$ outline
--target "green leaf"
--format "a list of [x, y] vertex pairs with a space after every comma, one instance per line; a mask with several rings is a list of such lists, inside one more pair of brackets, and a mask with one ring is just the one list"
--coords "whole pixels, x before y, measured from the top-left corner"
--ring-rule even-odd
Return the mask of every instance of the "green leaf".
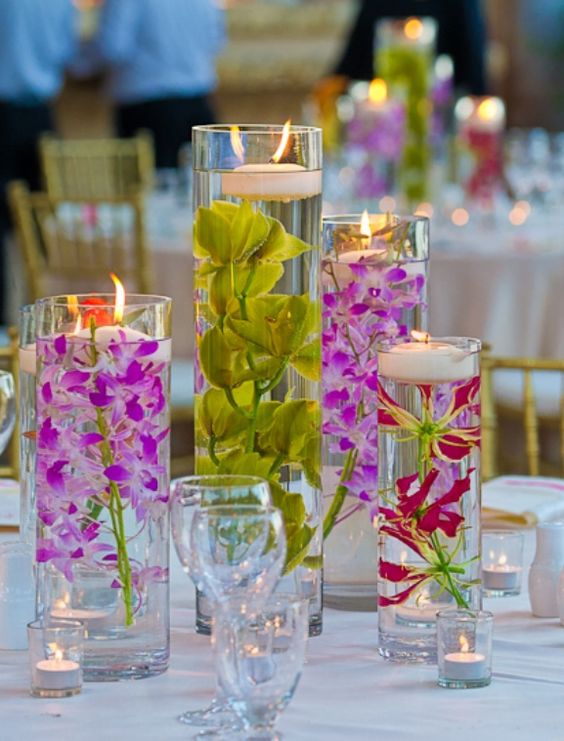
[[290, 360], [291, 365], [303, 376], [313, 381], [317, 381], [321, 380], [321, 348], [319, 339], [308, 343], [299, 349], [298, 353], [292, 356]]
[[230, 235], [232, 247], [232, 260], [236, 261], [244, 257], [248, 257], [257, 252], [259, 248], [265, 241], [269, 232], [269, 224], [267, 219], [261, 211], [255, 212], [248, 201], [244, 200], [240, 206], [231, 224]]
[[211, 207], [213, 211], [217, 213], [227, 220], [230, 225], [237, 213], [239, 209], [238, 205], [227, 201], [221, 200], [214, 200]]
[[301, 240], [293, 235], [287, 233], [281, 223], [277, 220], [268, 216], [269, 231], [265, 241], [258, 251], [258, 256], [263, 259], [275, 260], [281, 262], [295, 257], [303, 253], [312, 249], [312, 246]]
[[234, 374], [233, 379], [233, 385], [236, 386], [244, 381], [269, 380], [274, 376], [280, 367], [281, 363], [279, 359], [271, 358], [255, 361], [253, 369], [247, 366], [240, 371]]
[[310, 436], [319, 434], [319, 406], [316, 401], [302, 399], [283, 402], [274, 412], [271, 427], [259, 436], [259, 443], [264, 449], [273, 450], [277, 454], [283, 454], [288, 461], [299, 461], [304, 457], [306, 445], [309, 441]]
[[240, 451], [233, 451], [222, 460], [217, 473], [226, 474], [240, 474], [256, 476], [264, 479], [268, 478], [270, 466], [272, 465], [272, 459], [261, 457], [257, 452], [247, 453]]
[[247, 430], [249, 422], [243, 414], [233, 409], [229, 404], [223, 391], [218, 389], [209, 389], [203, 396], [196, 398], [196, 421], [208, 439], [213, 436], [219, 442], [226, 442], [239, 437]]
[[208, 455], [196, 455], [195, 464], [195, 473], [198, 475], [213, 475], [217, 473], [217, 468]]
[[210, 384], [218, 388], [227, 388], [233, 386], [233, 376], [234, 354], [225, 340], [221, 331], [218, 327], [212, 327], [206, 331], [200, 343], [199, 354], [202, 371]]
[[315, 534], [315, 529], [305, 524], [296, 534], [287, 539], [287, 549], [286, 562], [284, 572], [286, 574], [290, 572], [304, 561], [308, 553], [311, 542]]
[[232, 252], [230, 234], [230, 225], [228, 220], [214, 210], [200, 206], [196, 212], [195, 227], [195, 257], [209, 257], [217, 265], [222, 265], [230, 262]]
[[321, 435], [319, 430], [309, 436], [306, 440], [303, 451], [301, 462], [304, 473], [308, 482], [312, 487], [322, 489], [321, 476]]
[[[254, 297], [269, 293], [284, 274], [284, 269], [282, 265], [278, 263], [266, 263], [259, 263], [255, 270], [251, 284], [247, 292], [247, 296]], [[241, 271], [241, 290], [243, 289], [250, 270], [246, 269]]]

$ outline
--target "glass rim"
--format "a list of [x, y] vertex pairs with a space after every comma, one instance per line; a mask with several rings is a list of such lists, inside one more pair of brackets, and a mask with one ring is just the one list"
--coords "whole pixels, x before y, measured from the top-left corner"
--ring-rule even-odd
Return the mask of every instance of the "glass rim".
[[[267, 479], [255, 475], [239, 474], [192, 474], [174, 479], [171, 483], [175, 491], [182, 486], [204, 486], [208, 489], [222, 489], [226, 488], [226, 484], [220, 482], [223, 480], [241, 481], [239, 485], [254, 484], [269, 484]], [[208, 482], [218, 482], [216, 485]], [[239, 484], [231, 484], [236, 487]]]
[[67, 618], [58, 618], [51, 620], [45, 620], [45, 618], [38, 618], [26, 624], [28, 628], [26, 629], [40, 631], [47, 630], [59, 632], [78, 630], [84, 630], [85, 626], [84, 622], [80, 620]]
[[[43, 297], [37, 300], [32, 306], [35, 308], [47, 305], [63, 308], [68, 308], [68, 300], [72, 295], [78, 302], [74, 305], [78, 308], [93, 309], [115, 308], [115, 293], [103, 292], [91, 292], [93, 293], [65, 294], [59, 294]], [[133, 306], [137, 307], [164, 306], [168, 304], [172, 304], [172, 298], [164, 295], [152, 294], [130, 293], [126, 292], [124, 307]], [[103, 304], [90, 305], [84, 302], [93, 298], [105, 300]], [[142, 299], [142, 301], [128, 303], [128, 299]], [[24, 310], [27, 306], [21, 308]]]
[[[330, 214], [322, 216], [322, 222], [323, 226], [332, 224], [341, 225], [360, 225], [363, 213], [345, 213], [343, 214]], [[430, 224], [430, 217], [418, 214], [408, 214], [402, 215], [394, 212], [390, 212], [390, 216], [392, 220], [390, 226], [399, 226], [406, 223], [412, 224], [421, 223], [425, 223]], [[388, 218], [388, 212], [368, 212], [368, 217], [379, 217]], [[394, 218], [398, 220], [397, 223], [393, 223]]]
[[503, 529], [499, 528], [497, 529], [483, 529], [482, 533], [482, 537], [492, 536], [499, 537], [518, 537], [523, 540], [525, 534], [523, 530], [511, 529]]
[[428, 340], [424, 342], [409, 336], [403, 337], [398, 337], [382, 340], [376, 343], [377, 352], [387, 353], [392, 351], [394, 347], [401, 345], [413, 343], [413, 344], [442, 343], [459, 349], [465, 351], [469, 354], [477, 354], [481, 352], [482, 348], [482, 343], [480, 339], [462, 336], [445, 336], [445, 337], [429, 335]]
[[244, 517], [248, 516], [261, 517], [269, 516], [273, 514], [276, 514], [282, 517], [282, 513], [280, 509], [272, 505], [228, 504], [220, 504], [209, 507], [199, 507], [195, 516], [205, 517], [209, 518], [213, 517], [218, 518], [231, 516]]
[[437, 620], [457, 622], [460, 623], [485, 622], [489, 623], [493, 621], [494, 615], [492, 611], [477, 609], [479, 610], [473, 610], [469, 608], [457, 608], [459, 607], [436, 611]]
[[[245, 124], [239, 123], [220, 123], [216, 124], [211, 124], [197, 125], [192, 127], [192, 132], [201, 133], [224, 133], [230, 135], [234, 127], [238, 127], [240, 133], [261, 135], [264, 134], [281, 133], [284, 129], [285, 124], [261, 124], [249, 123]], [[306, 134], [319, 132], [320, 135], [322, 131], [321, 127], [296, 124], [291, 124], [289, 131], [293, 134]]]

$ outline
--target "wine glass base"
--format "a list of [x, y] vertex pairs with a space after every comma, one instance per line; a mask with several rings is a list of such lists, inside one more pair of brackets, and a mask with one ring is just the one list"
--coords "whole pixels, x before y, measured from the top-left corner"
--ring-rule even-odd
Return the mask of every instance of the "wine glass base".
[[196, 727], [207, 728], [217, 731], [228, 730], [239, 730], [241, 727], [235, 713], [225, 704], [214, 700], [209, 706], [203, 709], [191, 711], [187, 711], [178, 717], [178, 721], [184, 724]]

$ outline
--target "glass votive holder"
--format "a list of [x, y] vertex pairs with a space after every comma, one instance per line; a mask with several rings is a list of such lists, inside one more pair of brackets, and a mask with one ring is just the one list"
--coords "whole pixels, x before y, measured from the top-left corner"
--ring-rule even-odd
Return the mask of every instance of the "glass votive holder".
[[523, 568], [524, 533], [519, 531], [485, 531], [482, 536], [482, 582], [484, 596], [502, 597], [520, 594]]
[[31, 694], [36, 697], [49, 698], [60, 698], [79, 694], [82, 687], [82, 669], [83, 647], [85, 631], [83, 622], [76, 620], [37, 620], [28, 624], [28, 636], [31, 679]]
[[492, 638], [493, 616], [492, 612], [461, 609], [449, 609], [437, 613], [438, 683], [441, 687], [458, 689], [484, 687], [491, 683]]

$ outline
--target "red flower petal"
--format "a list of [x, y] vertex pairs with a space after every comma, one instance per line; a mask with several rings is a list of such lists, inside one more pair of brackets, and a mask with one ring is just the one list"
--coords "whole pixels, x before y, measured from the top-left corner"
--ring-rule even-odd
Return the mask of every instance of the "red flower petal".
[[406, 589], [391, 597], [386, 597], [380, 594], [378, 598], [378, 603], [380, 607], [384, 607], [388, 606], [401, 604], [407, 600], [410, 595], [427, 577], [424, 573], [418, 580], [414, 582]]
[[398, 509], [405, 518], [412, 517], [415, 513], [424, 503], [429, 493], [431, 488], [439, 474], [438, 469], [432, 469], [425, 478], [418, 491], [410, 497], [405, 497], [398, 505]]
[[388, 581], [396, 583], [407, 581], [420, 580], [420, 574], [413, 570], [413, 568], [400, 564], [396, 564], [380, 559], [378, 570], [379, 576]]
[[432, 505], [419, 521], [418, 526], [421, 531], [431, 534], [438, 529], [442, 530], [447, 537], [454, 537], [457, 533], [459, 526], [464, 522], [464, 518], [456, 512], [448, 512], [442, 511], [440, 507]]

